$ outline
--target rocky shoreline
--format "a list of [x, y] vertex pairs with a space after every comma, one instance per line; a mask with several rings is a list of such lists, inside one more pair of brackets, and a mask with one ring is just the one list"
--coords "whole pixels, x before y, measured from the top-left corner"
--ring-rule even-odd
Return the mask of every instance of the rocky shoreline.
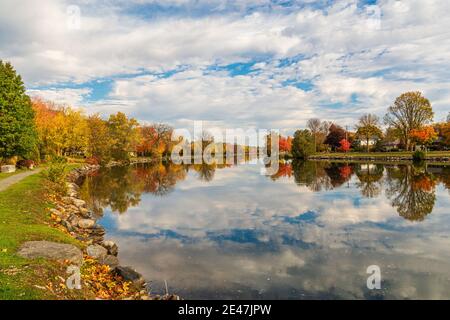
[[[124, 281], [130, 282], [132, 285], [140, 294], [138, 299], [147, 300], [163, 299], [168, 300], [179, 300], [179, 297], [175, 295], [166, 295], [162, 296], [150, 294], [147, 289], [147, 284], [143, 276], [131, 267], [127, 266], [121, 266], [118, 257], [119, 248], [114, 242], [105, 240], [105, 229], [97, 223], [98, 217], [88, 207], [86, 202], [79, 197], [79, 186], [75, 183], [83, 177], [97, 171], [101, 167], [98, 165], [92, 165], [86, 164], [81, 167], [73, 170], [69, 173], [67, 180], [67, 196], [54, 201], [55, 208], [49, 210], [57, 222], [66, 229], [69, 234], [78, 240], [86, 244], [85, 255], [94, 259], [101, 264], [109, 266], [113, 273], [122, 277]], [[108, 166], [119, 165], [123, 165], [123, 163], [116, 163]]]

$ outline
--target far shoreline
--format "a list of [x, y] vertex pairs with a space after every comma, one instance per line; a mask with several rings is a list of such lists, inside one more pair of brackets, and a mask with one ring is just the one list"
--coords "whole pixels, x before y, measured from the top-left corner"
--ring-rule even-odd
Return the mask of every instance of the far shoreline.
[[[400, 161], [413, 162], [413, 152], [374, 152], [366, 153], [352, 152], [347, 153], [331, 153], [315, 154], [308, 157], [308, 160], [331, 160], [360, 161], [377, 161], [396, 162]], [[450, 164], [450, 151], [431, 151], [426, 153], [424, 161], [428, 163], [433, 163], [433, 162]]]

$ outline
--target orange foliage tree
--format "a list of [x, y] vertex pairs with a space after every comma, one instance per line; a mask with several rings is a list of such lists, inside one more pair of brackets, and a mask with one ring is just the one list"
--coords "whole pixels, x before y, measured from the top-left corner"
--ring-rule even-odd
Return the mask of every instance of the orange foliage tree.
[[290, 153], [292, 150], [292, 137], [286, 137], [280, 136], [279, 139], [279, 151], [282, 152], [286, 152]]
[[437, 138], [438, 137], [436, 132], [432, 126], [425, 126], [420, 129], [415, 129], [411, 130], [410, 135], [410, 139], [414, 142], [421, 145], [428, 145], [434, 142]]

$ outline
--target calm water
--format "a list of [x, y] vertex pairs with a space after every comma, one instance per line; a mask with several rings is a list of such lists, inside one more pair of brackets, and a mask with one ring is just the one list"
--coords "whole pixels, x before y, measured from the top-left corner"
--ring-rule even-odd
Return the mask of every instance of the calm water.
[[[450, 298], [450, 166], [417, 167], [404, 165], [346, 164], [315, 162], [281, 164], [278, 174], [270, 177], [260, 175], [258, 166], [249, 164], [221, 168], [210, 166], [141, 165], [132, 167], [103, 170], [85, 180], [82, 187], [85, 199], [103, 216], [100, 222], [107, 230], [107, 238], [117, 242], [120, 249], [120, 264], [133, 266], [149, 280], [153, 293], [164, 293], [164, 281], [167, 281], [170, 293], [176, 293], [187, 299], [264, 299], [335, 299], [422, 298], [429, 299]], [[381, 267], [382, 290], [369, 290], [366, 285], [367, 269], [371, 264]]]

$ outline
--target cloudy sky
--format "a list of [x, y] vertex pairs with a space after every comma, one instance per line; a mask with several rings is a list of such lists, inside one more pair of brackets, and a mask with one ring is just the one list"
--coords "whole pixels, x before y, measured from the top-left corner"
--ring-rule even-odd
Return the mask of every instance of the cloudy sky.
[[315, 1], [273, 0], [69, 0], [0, 0], [0, 59], [11, 61], [23, 77], [30, 94], [85, 108], [88, 113], [99, 112], [104, 115], [121, 110], [141, 121], [167, 122], [178, 127], [188, 127], [192, 120], [206, 120], [213, 126], [294, 130], [303, 126], [308, 118], [319, 117], [352, 127], [361, 113], [372, 112], [382, 116], [395, 98], [404, 91], [420, 90], [431, 100], [437, 121], [444, 119], [450, 108], [450, 2], [445, 0], [323, 0]]

